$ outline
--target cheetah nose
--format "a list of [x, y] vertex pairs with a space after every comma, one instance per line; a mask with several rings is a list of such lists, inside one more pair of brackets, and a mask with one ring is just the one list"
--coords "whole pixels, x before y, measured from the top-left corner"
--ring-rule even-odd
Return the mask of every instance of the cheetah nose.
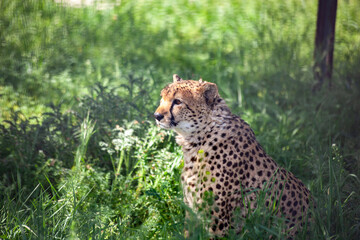
[[165, 117], [163, 115], [157, 112], [154, 113], [154, 118], [159, 121], [160, 121]]

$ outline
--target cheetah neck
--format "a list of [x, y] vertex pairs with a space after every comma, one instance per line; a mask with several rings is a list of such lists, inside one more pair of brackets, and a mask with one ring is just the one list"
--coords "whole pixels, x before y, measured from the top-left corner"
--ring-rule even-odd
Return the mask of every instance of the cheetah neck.
[[207, 114], [207, 118], [205, 119], [204, 123], [200, 129], [200, 131], [194, 132], [188, 134], [184, 134], [178, 133], [176, 140], [177, 144], [181, 146], [184, 154], [185, 162], [190, 162], [189, 160], [193, 157], [198, 155], [199, 151], [208, 134], [214, 131], [215, 128], [220, 129], [226, 129], [229, 123], [229, 120], [237, 116], [233, 115], [223, 99], [218, 98], [215, 105], [214, 105], [212, 110]]

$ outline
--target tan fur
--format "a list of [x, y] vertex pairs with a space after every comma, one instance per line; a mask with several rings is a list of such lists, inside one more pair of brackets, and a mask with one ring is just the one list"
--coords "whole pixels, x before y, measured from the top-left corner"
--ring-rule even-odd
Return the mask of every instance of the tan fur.
[[[236, 207], [240, 207], [244, 218], [247, 212], [244, 203], [252, 208], [256, 208], [256, 192], [261, 189], [267, 184], [272, 190], [268, 192], [269, 199], [265, 202], [270, 205], [275, 204], [280, 207], [277, 215], [287, 218], [287, 226], [289, 230], [289, 235], [295, 235], [303, 223], [309, 207], [310, 195], [309, 190], [293, 174], [278, 166], [265, 152], [256, 139], [254, 133], [248, 124], [237, 116], [232, 114], [225, 102], [219, 95], [215, 84], [202, 81], [184, 80], [174, 74], [174, 82], [165, 87], [161, 92], [162, 99], [156, 113], [164, 117], [156, 122], [162, 128], [175, 130], [178, 134], [176, 141], [182, 148], [184, 155], [184, 166], [181, 179], [183, 186], [185, 203], [196, 212], [205, 211], [210, 212], [212, 223], [208, 231], [217, 236], [224, 236], [232, 224], [231, 218]], [[213, 197], [215, 201], [204, 206], [204, 198]]]

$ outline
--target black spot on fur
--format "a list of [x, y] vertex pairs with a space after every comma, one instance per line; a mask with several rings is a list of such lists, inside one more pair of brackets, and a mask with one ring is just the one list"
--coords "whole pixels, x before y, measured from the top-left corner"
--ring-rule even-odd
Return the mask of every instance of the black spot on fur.
[[222, 223], [220, 223], [219, 228], [219, 230], [223, 230], [224, 228], [224, 224]]

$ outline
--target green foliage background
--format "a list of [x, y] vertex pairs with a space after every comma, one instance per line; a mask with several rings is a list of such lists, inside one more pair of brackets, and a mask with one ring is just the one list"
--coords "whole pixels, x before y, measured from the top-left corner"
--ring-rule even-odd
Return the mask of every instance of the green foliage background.
[[[0, 187], [0, 238], [9, 239], [183, 239], [184, 211], [179, 176], [181, 169], [181, 151], [175, 144], [173, 134], [155, 128], [152, 118], [162, 87], [171, 81], [173, 72], [185, 79], [204, 79], [218, 84], [220, 93], [233, 111], [250, 123], [263, 147], [279, 164], [290, 170], [308, 186], [313, 194], [318, 206], [314, 211], [315, 221], [310, 228], [312, 239], [356, 239], [360, 234], [360, 150], [360, 4], [357, 0], [338, 1], [334, 59], [333, 89], [324, 88], [314, 95], [310, 89], [315, 82], [312, 71], [317, 2], [308, 0], [198, 1], [175, 0], [125, 1], [99, 1], [92, 6], [77, 7], [65, 6], [49, 0], [1, 0], [0, 5]], [[240, 237], [246, 239], [282, 238], [281, 219], [274, 220], [266, 209], [260, 207], [246, 218]], [[193, 227], [194, 239], [207, 239], [208, 235], [201, 224], [191, 218], [188, 224]], [[299, 239], [305, 238], [307, 234], [300, 234]]]

